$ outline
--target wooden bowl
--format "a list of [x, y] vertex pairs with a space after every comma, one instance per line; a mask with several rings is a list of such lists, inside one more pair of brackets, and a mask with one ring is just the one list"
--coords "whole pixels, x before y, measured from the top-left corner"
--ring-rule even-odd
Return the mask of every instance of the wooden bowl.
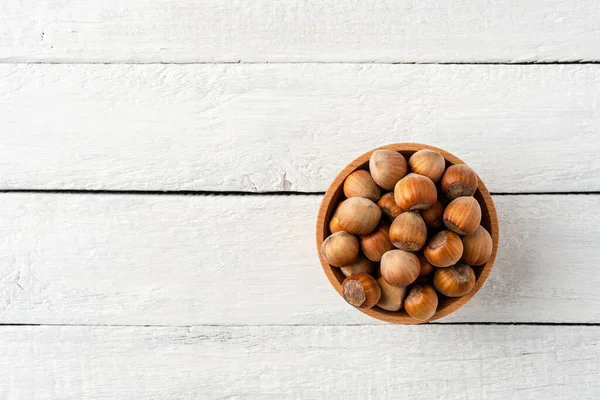
[[[379, 147], [364, 154], [352, 162], [341, 171], [330, 185], [322, 201], [317, 219], [316, 242], [321, 264], [327, 277], [337, 292], [341, 295], [342, 289], [341, 285], [345, 277], [339, 268], [330, 266], [322, 256], [320, 250], [324, 239], [330, 235], [329, 224], [331, 218], [339, 203], [345, 199], [343, 191], [343, 183], [347, 176], [359, 169], [368, 169], [369, 160], [371, 155], [375, 150], [384, 149], [398, 151], [408, 159], [415, 152], [422, 149], [428, 149], [440, 152], [445, 159], [447, 167], [454, 164], [466, 164], [455, 156], [441, 149], [428, 145], [413, 143], [398, 143]], [[496, 210], [492, 199], [484, 183], [479, 178], [478, 189], [474, 195], [481, 207], [482, 213], [481, 225], [486, 228], [491, 235], [493, 243], [493, 250], [489, 261], [483, 266], [473, 267], [476, 277], [475, 287], [467, 294], [459, 298], [449, 298], [439, 294], [439, 304], [435, 315], [428, 322], [436, 320], [448, 315], [460, 308], [476, 294], [485, 282], [492, 269], [497, 252], [499, 237], [499, 229]], [[413, 319], [402, 309], [396, 312], [386, 311], [376, 306], [370, 309], [358, 309], [364, 313], [372, 317], [392, 323], [409, 324], [418, 324], [423, 322]]]

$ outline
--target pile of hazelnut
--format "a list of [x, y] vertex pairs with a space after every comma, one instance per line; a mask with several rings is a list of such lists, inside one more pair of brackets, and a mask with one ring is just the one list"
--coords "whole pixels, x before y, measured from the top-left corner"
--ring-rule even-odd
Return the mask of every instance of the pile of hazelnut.
[[369, 170], [356, 170], [344, 180], [343, 189], [346, 199], [339, 204], [329, 224], [331, 235], [324, 240], [321, 249], [322, 256], [332, 267], [339, 267], [346, 277], [342, 284], [342, 295], [348, 303], [358, 308], [370, 308], [376, 306], [389, 311], [399, 311], [404, 307], [407, 314], [420, 321], [426, 321], [434, 315], [437, 309], [439, 296], [460, 297], [470, 292], [475, 285], [476, 278], [473, 267], [484, 265], [492, 255], [492, 239], [488, 231], [481, 225], [481, 206], [473, 196], [477, 189], [478, 179], [474, 171], [465, 164], [452, 165], [446, 169], [445, 159], [439, 152], [424, 149], [416, 152], [407, 161], [401, 153], [390, 150], [376, 150], [370, 157]]

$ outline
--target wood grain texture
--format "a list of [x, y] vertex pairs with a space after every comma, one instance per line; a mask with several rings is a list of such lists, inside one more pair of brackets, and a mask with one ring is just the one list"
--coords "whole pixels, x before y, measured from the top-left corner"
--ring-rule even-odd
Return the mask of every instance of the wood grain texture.
[[416, 142], [431, 144], [457, 155], [477, 171], [491, 192], [587, 191], [600, 190], [600, 143], [597, 139], [600, 122], [600, 65], [537, 66], [411, 65], [386, 65], [310, 64], [292, 65], [0, 65], [0, 188], [165, 190], [324, 191], [343, 166], [367, 150], [389, 143]]
[[572, 398], [591, 399], [599, 397], [600, 327], [454, 326], [401, 327], [375, 326], [352, 326], [348, 327], [193, 327], [189, 328], [123, 327], [1, 327], [0, 332], [3, 344], [0, 348], [0, 368], [8, 373], [0, 386], [0, 396], [5, 399], [79, 399], [84, 400], [113, 398], [140, 399], [262, 399], [301, 398], [307, 399], [398, 398], [410, 393], [410, 399], [501, 399], [514, 398], [563, 399]]
[[215, 0], [157, 0], [134, 2], [128, 0], [80, 1], [56, 0], [41, 3], [31, 0], [15, 0], [4, 4], [0, 19], [0, 60], [11, 62], [262, 62], [350, 61], [375, 62], [499, 62], [600, 60], [599, 10], [594, 0], [567, 2], [556, 0], [517, 2], [478, 2], [471, 0], [458, 0], [446, 3], [435, 1], [384, 0], [375, 2], [363, 0], [309, 0], [236, 2]]
[[[314, 243], [315, 223], [321, 196], [153, 196], [2, 194], [0, 198], [0, 323], [165, 325], [232, 324], [374, 324], [381, 323], [349, 307], [331, 286], [322, 270]], [[591, 195], [569, 196], [498, 196], [494, 198], [500, 219], [501, 243], [493, 272], [477, 296], [442, 322], [557, 322], [600, 323], [600, 274], [596, 273], [600, 250], [596, 239], [600, 234], [600, 196]]]
[[[316, 247], [318, 251], [320, 262], [327, 277], [338, 293], [342, 293], [342, 283], [345, 277], [339, 268], [333, 267], [327, 262], [320, 251], [324, 240], [331, 234], [329, 226], [332, 217], [338, 206], [344, 198], [343, 184], [347, 177], [356, 170], [368, 168], [371, 155], [376, 149], [367, 152], [351, 162], [338, 174], [329, 187], [323, 198], [317, 218], [316, 235]], [[475, 285], [471, 291], [465, 295], [458, 298], [446, 298], [441, 300], [434, 315], [428, 321], [433, 321], [448, 316], [468, 302], [482, 287], [491, 273], [498, 250], [499, 236], [498, 218], [493, 199], [483, 181], [479, 177], [477, 192], [473, 195], [481, 207], [481, 225], [492, 235], [493, 251], [487, 263], [480, 268], [474, 268], [477, 280]], [[458, 164], [464, 164], [464, 162], [454, 155], [442, 149], [427, 145], [414, 143], [398, 143], [384, 146], [378, 149], [398, 151], [408, 160], [417, 150], [428, 149], [440, 153], [446, 162], [446, 167]], [[424, 323], [411, 317], [403, 310], [392, 312], [377, 307], [360, 309], [359, 310], [370, 316], [389, 322], [405, 324], [415, 324]]]

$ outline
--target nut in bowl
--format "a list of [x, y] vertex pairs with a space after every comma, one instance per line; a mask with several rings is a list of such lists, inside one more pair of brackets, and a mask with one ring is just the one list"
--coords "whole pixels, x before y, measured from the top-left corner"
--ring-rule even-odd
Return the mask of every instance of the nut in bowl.
[[316, 236], [320, 260], [326, 276], [336, 290], [348, 303], [369, 316], [392, 323], [415, 324], [437, 320], [454, 312], [472, 298], [485, 282], [493, 266], [498, 246], [499, 232], [497, 216], [493, 200], [484, 184], [474, 171], [458, 158], [444, 150], [422, 144], [400, 143], [381, 147], [364, 154], [344, 168], [328, 188], [319, 211]]

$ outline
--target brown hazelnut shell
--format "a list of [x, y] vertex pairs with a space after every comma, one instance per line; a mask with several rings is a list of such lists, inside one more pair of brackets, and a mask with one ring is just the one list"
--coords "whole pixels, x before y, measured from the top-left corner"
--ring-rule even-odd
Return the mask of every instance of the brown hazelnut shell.
[[373, 179], [379, 186], [387, 190], [393, 190], [397, 182], [407, 174], [408, 169], [406, 160], [403, 155], [395, 151], [389, 150], [376, 150], [371, 154], [369, 162], [369, 169]]
[[444, 225], [450, 230], [460, 235], [468, 235], [473, 233], [477, 229], [481, 222], [482, 213], [480, 205], [474, 197], [459, 197], [449, 203], [444, 212], [443, 219]]
[[385, 310], [390, 311], [398, 311], [403, 307], [403, 303], [406, 295], [407, 289], [406, 287], [399, 288], [389, 284], [382, 276], [376, 280], [381, 290], [381, 296], [377, 306]]
[[445, 230], [435, 234], [435, 235], [428, 240], [423, 252], [426, 260], [434, 266], [442, 268], [451, 266], [457, 263], [460, 259], [463, 253], [463, 244], [459, 236], [453, 232]]
[[428, 229], [436, 230], [442, 227], [442, 222], [444, 210], [444, 206], [441, 200], [438, 199], [432, 206], [419, 212], [424, 221]]
[[382, 192], [375, 182], [368, 171], [362, 170], [357, 170], [349, 175], [345, 180], [343, 186], [343, 192], [347, 198], [356, 197], [360, 197], [367, 198], [376, 203], [379, 199]]
[[331, 233], [335, 233], [343, 230], [339, 224], [339, 221], [337, 216], [334, 212], [334, 214], [331, 219], [329, 225], [329, 229]]
[[363, 255], [359, 253], [357, 259], [351, 263], [339, 268], [346, 277], [354, 274], [368, 274], [372, 275], [375, 271], [375, 263], [370, 260]]
[[442, 192], [450, 201], [462, 196], [473, 196], [473, 195], [477, 189], [478, 182], [478, 178], [474, 171], [465, 164], [456, 164], [447, 168], [442, 177], [441, 184], [441, 188]]
[[391, 241], [394, 246], [402, 250], [409, 251], [417, 251], [421, 249], [427, 240], [427, 228], [421, 216], [415, 211], [401, 213], [392, 223], [389, 230], [389, 236]]
[[473, 269], [470, 266], [460, 263], [450, 267], [437, 269], [434, 274], [434, 285], [436, 290], [442, 294], [449, 297], [460, 297], [471, 291], [475, 285], [476, 279]]
[[461, 237], [464, 249], [461, 259], [464, 263], [477, 266], [485, 264], [491, 256], [493, 249], [493, 244], [491, 236], [487, 230], [480, 225], [472, 234]]
[[420, 252], [419, 251], [418, 256], [420, 263], [421, 271], [420, 269], [419, 277], [424, 276], [430, 275], [434, 272], [435, 268], [432, 264], [428, 262], [423, 253], [424, 252]]
[[410, 158], [408, 162], [411, 171], [420, 175], [426, 176], [435, 183], [439, 181], [444, 173], [446, 164], [444, 157], [438, 152], [427, 149], [423, 149], [414, 153]]
[[422, 210], [431, 207], [437, 200], [437, 190], [434, 183], [427, 177], [413, 173], [410, 173], [400, 180], [396, 185], [394, 189], [394, 194], [396, 203], [403, 211], [416, 210]]
[[351, 263], [357, 259], [359, 252], [359, 240], [354, 236], [344, 231], [340, 231], [333, 234], [326, 238], [321, 247], [321, 253], [324, 259], [331, 265], [337, 267], [341, 267]]
[[394, 247], [389, 238], [389, 226], [385, 225], [379, 225], [371, 234], [363, 235], [360, 239], [360, 244], [363, 254], [372, 261], [379, 262], [384, 253], [394, 248]]
[[420, 321], [428, 321], [435, 313], [438, 306], [438, 297], [433, 287], [426, 285], [419, 285], [415, 284], [411, 288], [404, 302], [404, 306], [405, 310], [411, 317]]
[[377, 204], [380, 208], [382, 212], [389, 220], [393, 221], [396, 217], [402, 213], [402, 211], [395, 202], [394, 196], [394, 192], [389, 192], [383, 195], [382, 195]]
[[339, 227], [352, 234], [361, 235], [365, 235], [372, 232], [377, 226], [381, 217], [381, 210], [374, 202], [368, 199], [359, 197], [352, 197], [341, 202], [336, 212]]
[[359, 253], [357, 259], [351, 263], [339, 268], [340, 270], [346, 277], [355, 274], [366, 274], [373, 275], [376, 269], [375, 263], [368, 259], [362, 254]]
[[354, 274], [347, 277], [342, 283], [342, 296], [348, 303], [357, 308], [370, 308], [376, 305], [379, 301], [381, 294], [381, 290], [377, 282], [372, 276], [365, 274]]
[[397, 287], [405, 287], [416, 280], [420, 271], [420, 263], [418, 258], [415, 254], [401, 250], [391, 250], [383, 255], [380, 266], [381, 276], [390, 284]]

